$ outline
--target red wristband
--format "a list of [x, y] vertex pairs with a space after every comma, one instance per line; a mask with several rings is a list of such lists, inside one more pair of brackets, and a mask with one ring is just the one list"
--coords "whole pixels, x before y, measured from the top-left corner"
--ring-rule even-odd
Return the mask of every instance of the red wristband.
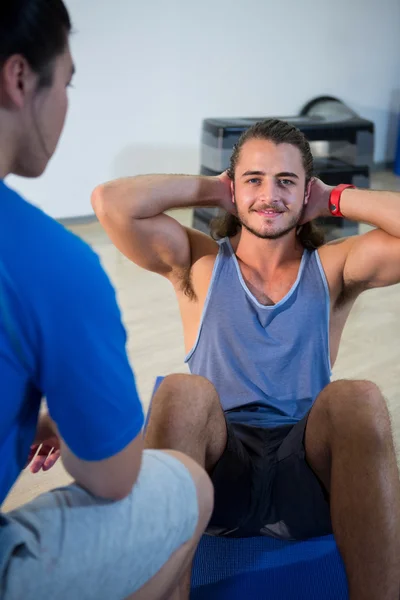
[[341, 217], [345, 216], [341, 213], [340, 207], [340, 203], [341, 195], [344, 190], [348, 188], [355, 188], [355, 186], [351, 184], [340, 184], [333, 189], [330, 195], [329, 202], [329, 209], [332, 215], [336, 217]]

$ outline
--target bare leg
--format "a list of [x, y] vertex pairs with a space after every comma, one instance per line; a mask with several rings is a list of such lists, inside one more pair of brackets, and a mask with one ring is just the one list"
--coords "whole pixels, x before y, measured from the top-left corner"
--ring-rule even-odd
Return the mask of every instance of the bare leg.
[[189, 470], [196, 486], [199, 508], [199, 520], [195, 533], [192, 538], [178, 549], [156, 575], [139, 590], [126, 600], [185, 600], [190, 596], [184, 595], [181, 591], [180, 584], [183, 576], [188, 569], [191, 563], [199, 541], [207, 525], [211, 515], [213, 506], [213, 490], [212, 485], [205, 471], [194, 461], [188, 457], [177, 452], [170, 451], [169, 453], [182, 462]]
[[330, 493], [333, 530], [346, 567], [351, 600], [398, 600], [400, 592], [400, 486], [389, 416], [385, 402], [378, 388], [373, 383], [362, 381], [338, 381], [327, 386], [317, 399], [309, 417], [305, 436], [306, 456], [311, 467]]
[[209, 471], [213, 468], [225, 449], [227, 440], [226, 421], [216, 391], [212, 384], [204, 378], [192, 375], [170, 375], [164, 379], [153, 399], [151, 413], [145, 436], [145, 447], [155, 449], [169, 448], [185, 453]]
[[[192, 458], [209, 472], [213, 469], [224, 451], [227, 440], [227, 435], [225, 418], [215, 389], [209, 381], [201, 377], [190, 375], [171, 375], [164, 379], [153, 399], [151, 413], [145, 437], [145, 448], [161, 449], [165, 448], [179, 450]], [[191, 560], [180, 582], [178, 595], [172, 598], [185, 600], [189, 598], [191, 575]]]

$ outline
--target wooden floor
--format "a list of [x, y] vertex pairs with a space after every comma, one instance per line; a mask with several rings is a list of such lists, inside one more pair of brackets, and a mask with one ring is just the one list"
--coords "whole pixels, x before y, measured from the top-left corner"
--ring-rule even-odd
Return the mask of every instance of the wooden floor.
[[[90, 244], [101, 257], [104, 266], [116, 288], [129, 338], [129, 354], [137, 379], [139, 391], [145, 408], [147, 408], [156, 375], [187, 371], [183, 363], [184, 352], [180, 319], [172, 288], [159, 276], [143, 271], [127, 261], [110, 243], [99, 225], [95, 222], [70, 227]], [[396, 443], [400, 448], [400, 285], [389, 288], [367, 292], [357, 302], [346, 326], [338, 359], [334, 369], [334, 378], [363, 378], [371, 380], [380, 386], [387, 400], [391, 414]], [[25, 471], [20, 477], [3, 506], [5, 510], [16, 507], [42, 492], [65, 483], [70, 480], [59, 464], [46, 474], [33, 475]], [[373, 188], [400, 190], [400, 179], [385, 173], [374, 176]], [[175, 211], [175, 216], [183, 223], [190, 225], [192, 217], [191, 210]]]

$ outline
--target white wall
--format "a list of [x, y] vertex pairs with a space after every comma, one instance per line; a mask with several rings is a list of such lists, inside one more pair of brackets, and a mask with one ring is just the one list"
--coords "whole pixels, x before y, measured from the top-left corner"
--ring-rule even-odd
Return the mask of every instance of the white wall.
[[175, 0], [112, 0], [67, 0], [76, 31], [72, 39], [72, 48], [77, 67], [75, 89], [70, 92], [71, 108], [65, 131], [55, 157], [44, 176], [36, 181], [9, 180], [29, 198], [56, 218], [91, 215], [90, 192], [97, 183], [119, 176], [144, 172], [197, 172], [199, 167], [199, 144], [202, 118], [209, 116], [279, 116], [296, 114], [305, 102], [317, 95], [328, 94], [340, 97], [363, 116], [376, 123], [376, 161], [393, 158], [396, 114], [400, 113], [400, 0]]

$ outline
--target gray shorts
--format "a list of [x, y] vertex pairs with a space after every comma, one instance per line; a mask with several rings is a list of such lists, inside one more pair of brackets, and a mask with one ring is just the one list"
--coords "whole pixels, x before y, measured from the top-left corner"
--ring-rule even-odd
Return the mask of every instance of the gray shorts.
[[195, 485], [186, 467], [173, 457], [162, 452], [148, 450], [143, 453], [143, 463], [138, 479], [130, 495], [121, 501], [114, 502], [98, 499], [76, 485], [61, 488], [42, 495], [20, 509], [0, 515], [0, 599], [5, 600], [40, 600], [49, 597], [65, 600], [122, 600], [140, 588], [155, 575], [177, 549], [193, 536], [198, 520], [198, 505]]

